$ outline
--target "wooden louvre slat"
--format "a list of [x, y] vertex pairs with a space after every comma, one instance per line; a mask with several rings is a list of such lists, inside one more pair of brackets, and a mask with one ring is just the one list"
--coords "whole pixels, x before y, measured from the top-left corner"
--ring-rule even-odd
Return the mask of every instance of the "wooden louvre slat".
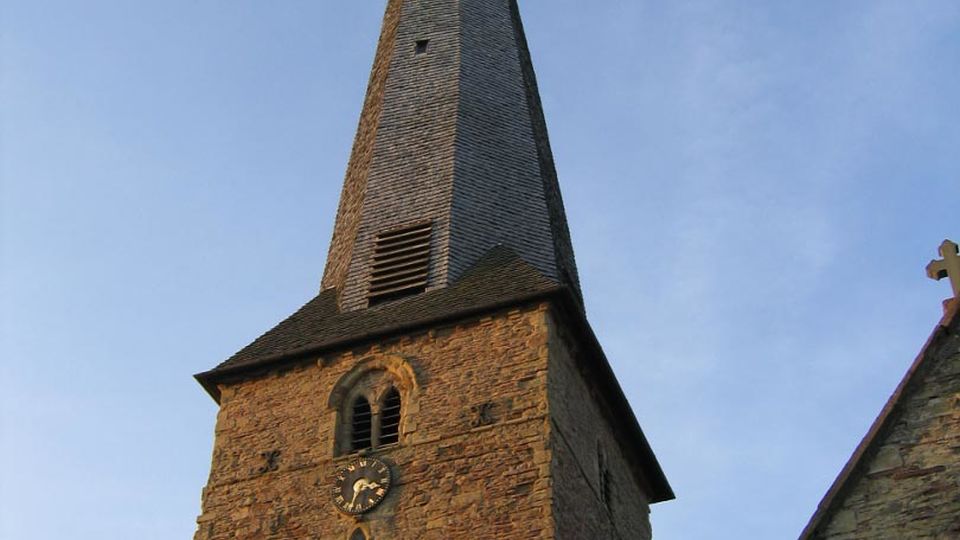
[[374, 265], [381, 265], [392, 259], [414, 253], [420, 253], [429, 250], [429, 240], [422, 243], [398, 249], [385, 249], [377, 248], [375, 251], [375, 260]]
[[374, 268], [370, 275], [373, 277], [378, 277], [385, 274], [400, 271], [405, 269], [424, 268], [421, 255], [414, 257], [407, 257], [392, 264], [388, 265], [381, 265], [380, 267]]
[[408, 246], [424, 242], [429, 240], [429, 231], [425, 234], [419, 234], [396, 239], [392, 239], [388, 241], [378, 241], [375, 245], [377, 250], [390, 250], [397, 249], [404, 246]]
[[402, 282], [396, 282], [381, 286], [371, 292], [371, 298], [397, 293], [410, 289], [414, 289], [423, 287], [427, 284], [427, 279], [415, 279]]
[[398, 283], [420, 279], [427, 279], [427, 270], [424, 268], [414, 268], [381, 276], [370, 279], [370, 290], [378, 289], [383, 287], [392, 285]]
[[408, 252], [400, 255], [394, 256], [389, 255], [375, 260], [371, 266], [374, 272], [379, 271], [388, 270], [397, 266], [411, 264], [415, 262], [422, 263], [426, 261], [426, 256], [429, 252], [429, 246], [425, 246], [417, 251]]
[[431, 224], [427, 223], [412, 227], [379, 234], [374, 243], [374, 251], [368, 288], [368, 299], [371, 305], [379, 302], [422, 291], [426, 287], [429, 273], [429, 263]]
[[380, 234], [377, 239], [377, 243], [394, 240], [394, 239], [417, 235], [429, 234], [431, 230], [431, 223], [426, 223], [417, 226]]

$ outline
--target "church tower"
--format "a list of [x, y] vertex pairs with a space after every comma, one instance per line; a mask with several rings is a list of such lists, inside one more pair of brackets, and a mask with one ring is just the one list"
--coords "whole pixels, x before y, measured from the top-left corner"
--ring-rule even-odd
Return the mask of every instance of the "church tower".
[[535, 78], [515, 0], [388, 0], [381, 36], [347, 172], [320, 292], [298, 311], [220, 365], [195, 377], [219, 405], [212, 465], [195, 540], [257, 539], [362, 540], [457, 538], [650, 539], [649, 505], [674, 498], [670, 487], [588, 323]]

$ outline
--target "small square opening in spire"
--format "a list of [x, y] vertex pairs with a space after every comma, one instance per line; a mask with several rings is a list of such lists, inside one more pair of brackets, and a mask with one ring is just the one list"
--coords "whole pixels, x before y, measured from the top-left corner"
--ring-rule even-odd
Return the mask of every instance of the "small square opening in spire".
[[428, 38], [423, 40], [417, 40], [415, 47], [415, 55], [421, 55], [427, 53], [430, 40]]

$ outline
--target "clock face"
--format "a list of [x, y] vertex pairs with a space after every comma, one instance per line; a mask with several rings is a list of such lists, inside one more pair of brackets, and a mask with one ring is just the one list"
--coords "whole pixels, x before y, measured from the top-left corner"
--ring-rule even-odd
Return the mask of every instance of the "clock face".
[[362, 514], [372, 509], [381, 502], [389, 490], [391, 482], [391, 472], [389, 466], [378, 459], [366, 457], [361, 457], [337, 472], [332, 492], [332, 500], [339, 510], [352, 515]]

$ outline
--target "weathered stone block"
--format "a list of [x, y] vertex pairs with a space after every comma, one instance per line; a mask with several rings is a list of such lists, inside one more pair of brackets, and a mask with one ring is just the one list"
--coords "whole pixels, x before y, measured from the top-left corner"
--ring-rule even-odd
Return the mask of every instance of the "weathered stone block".
[[876, 457], [871, 464], [868, 472], [871, 474], [887, 471], [901, 467], [903, 464], [903, 460], [900, 454], [900, 448], [897, 446], [884, 446], [879, 451]]

